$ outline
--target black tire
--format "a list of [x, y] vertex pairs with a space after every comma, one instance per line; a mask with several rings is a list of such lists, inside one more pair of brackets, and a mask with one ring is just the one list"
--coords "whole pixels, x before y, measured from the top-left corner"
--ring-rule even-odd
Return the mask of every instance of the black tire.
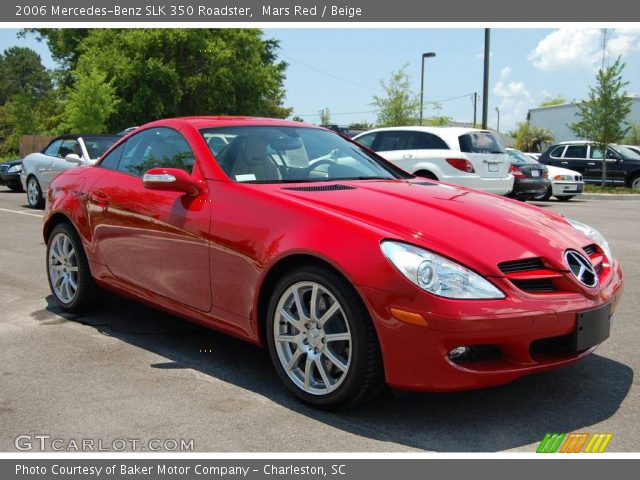
[[[629, 188], [636, 189], [634, 190], [640, 189], [640, 174], [636, 174], [631, 177], [628, 182], [628, 188]], [[634, 186], [635, 183], [635, 188]]]
[[544, 194], [532, 198], [532, 200], [539, 201], [545, 201], [549, 200], [552, 195], [552, 190], [551, 186], [548, 186]]
[[568, 201], [575, 197], [573, 196], [575, 195], [572, 195], [568, 196], [556, 196], [557, 200], [562, 201]]
[[[333, 410], [350, 407], [372, 399], [385, 388], [383, 366], [377, 335], [368, 311], [356, 291], [342, 276], [328, 268], [310, 265], [297, 268], [284, 276], [278, 283], [272, 293], [269, 304], [266, 325], [266, 334], [268, 347], [272, 361], [278, 375], [287, 388], [301, 401], [314, 407], [326, 410]], [[350, 364], [340, 384], [334, 390], [324, 394], [309, 393], [295, 383], [286, 372], [276, 348], [274, 326], [276, 310], [281, 299], [290, 288], [302, 282], [314, 282], [331, 294], [339, 304], [345, 314], [338, 317], [341, 322], [347, 322], [351, 337], [349, 349], [351, 357]], [[308, 359], [307, 355], [302, 353], [301, 359]]]
[[22, 192], [24, 191], [22, 187], [23, 186], [15, 185], [11, 185], [7, 187], [14, 192]]
[[[50, 234], [47, 244], [46, 262], [47, 276], [52, 294], [57, 304], [64, 310], [68, 312], [78, 313], [87, 310], [92, 306], [97, 294], [98, 289], [92, 277], [86, 255], [81, 241], [75, 229], [68, 223], [59, 223], [53, 229]], [[50, 259], [53, 246], [55, 239], [60, 235], [65, 235], [71, 243], [76, 254], [76, 261], [71, 264], [77, 266], [76, 288], [75, 296], [69, 300], [63, 299], [57, 294], [52, 281], [52, 269]]]
[[[41, 187], [38, 180], [35, 176], [32, 175], [27, 178], [27, 195], [28, 205], [32, 208], [36, 209], [40, 209], [44, 208], [45, 204], [45, 200], [43, 196]], [[30, 196], [29, 191], [30, 186], [32, 181], [35, 188], [34, 197]]]
[[439, 181], [436, 175], [429, 171], [423, 170], [421, 170], [416, 172], [415, 171], [414, 175], [420, 177], [430, 179], [435, 181]]

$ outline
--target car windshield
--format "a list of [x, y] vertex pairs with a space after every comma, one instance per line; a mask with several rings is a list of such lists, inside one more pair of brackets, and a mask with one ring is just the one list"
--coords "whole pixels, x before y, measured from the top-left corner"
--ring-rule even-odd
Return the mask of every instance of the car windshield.
[[245, 183], [267, 183], [308, 182], [342, 180], [391, 179], [406, 178], [400, 171], [384, 163], [355, 144], [349, 142], [333, 132], [313, 128], [295, 127], [244, 126], [202, 129], [200, 132], [222, 170], [234, 181]]
[[459, 140], [461, 151], [467, 153], [494, 154], [501, 154], [505, 153], [505, 150], [501, 143], [500, 139], [492, 133], [488, 132], [479, 131], [469, 133], [459, 136]]
[[507, 152], [510, 156], [512, 160], [512, 163], [522, 164], [531, 163], [537, 163], [537, 161], [532, 158], [527, 156], [521, 152], [517, 150], [508, 149]]
[[99, 158], [121, 137], [115, 136], [103, 136], [97, 137], [88, 136], [82, 137], [90, 159], [94, 160]]
[[640, 154], [629, 148], [624, 146], [623, 146], [618, 145], [610, 147], [612, 148], [624, 158], [630, 160], [640, 160]]

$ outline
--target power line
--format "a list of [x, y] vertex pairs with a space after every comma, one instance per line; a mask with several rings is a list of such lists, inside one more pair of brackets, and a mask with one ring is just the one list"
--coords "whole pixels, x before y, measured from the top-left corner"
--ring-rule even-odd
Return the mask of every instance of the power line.
[[306, 67], [333, 78], [353, 85], [373, 91], [378, 91], [380, 88], [374, 88], [370, 86], [366, 85], [347, 79], [326, 71], [319, 68], [296, 59], [286, 54], [282, 54], [282, 56], [287, 58], [292, 61]]

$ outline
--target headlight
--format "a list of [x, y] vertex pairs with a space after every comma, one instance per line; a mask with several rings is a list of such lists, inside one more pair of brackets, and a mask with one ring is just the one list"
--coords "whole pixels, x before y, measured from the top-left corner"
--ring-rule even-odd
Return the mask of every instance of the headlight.
[[606, 239], [599, 231], [592, 227], [583, 223], [567, 218], [565, 218], [573, 227], [581, 232], [599, 246], [600, 246], [610, 263], [612, 263], [614, 259], [611, 249]]
[[478, 274], [454, 262], [427, 250], [407, 244], [393, 241], [383, 241], [380, 248], [384, 254], [399, 271], [409, 280], [424, 290], [442, 297], [462, 299], [496, 299], [505, 298], [504, 294], [493, 285]]
[[555, 177], [554, 175], [554, 180], [559, 181], [572, 181], [573, 179], [573, 177], [569, 175], [556, 175]]
[[7, 173], [17, 173], [22, 171], [22, 165], [20, 164], [10, 167], [7, 171]]

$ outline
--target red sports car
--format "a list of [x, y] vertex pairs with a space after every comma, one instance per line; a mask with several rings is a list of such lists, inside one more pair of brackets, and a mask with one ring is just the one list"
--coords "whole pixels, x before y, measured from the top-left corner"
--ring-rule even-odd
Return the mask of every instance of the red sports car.
[[588, 355], [609, 335], [610, 319], [621, 294], [622, 272], [606, 240], [594, 229], [556, 214], [500, 197], [411, 176], [365, 148], [333, 132], [297, 122], [240, 117], [194, 117], [158, 121], [139, 128], [116, 143], [95, 166], [67, 170], [54, 179], [49, 190], [44, 228], [49, 284], [56, 300], [64, 310], [76, 311], [90, 306], [98, 287], [118, 292], [185, 318], [267, 347], [283, 383], [303, 401], [325, 409], [346, 406], [371, 398], [384, 384], [410, 390], [453, 391], [503, 384], [524, 375], [566, 365]]

